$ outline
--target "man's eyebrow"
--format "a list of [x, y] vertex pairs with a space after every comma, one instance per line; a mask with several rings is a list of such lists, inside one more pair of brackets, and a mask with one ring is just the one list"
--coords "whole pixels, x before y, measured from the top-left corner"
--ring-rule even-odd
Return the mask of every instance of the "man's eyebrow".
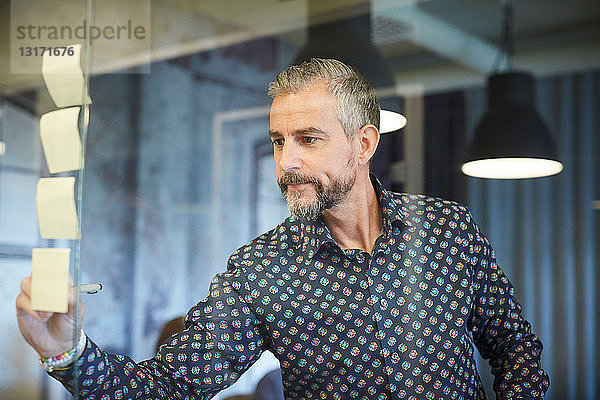
[[316, 127], [309, 127], [303, 128], [293, 131], [292, 134], [298, 136], [302, 135], [308, 135], [306, 134], [312, 135], [316, 135], [327, 136], [326, 132]]
[[[296, 130], [292, 132], [292, 135], [296, 136], [307, 135], [314, 135], [327, 136], [327, 133], [321, 129], [314, 127], [310, 126], [312, 127], [301, 128]], [[277, 131], [269, 130], [268, 135], [271, 137], [279, 137], [283, 135], [281, 133]]]

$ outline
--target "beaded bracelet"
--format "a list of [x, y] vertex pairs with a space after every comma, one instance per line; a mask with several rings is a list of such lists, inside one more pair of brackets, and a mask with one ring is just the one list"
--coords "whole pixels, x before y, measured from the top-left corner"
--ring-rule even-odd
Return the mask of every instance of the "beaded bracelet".
[[49, 372], [56, 370], [63, 369], [62, 367], [68, 366], [77, 358], [82, 354], [85, 348], [87, 341], [87, 337], [81, 329], [77, 345], [73, 348], [59, 355], [52, 357], [44, 357], [38, 356], [41, 364], [44, 369]]

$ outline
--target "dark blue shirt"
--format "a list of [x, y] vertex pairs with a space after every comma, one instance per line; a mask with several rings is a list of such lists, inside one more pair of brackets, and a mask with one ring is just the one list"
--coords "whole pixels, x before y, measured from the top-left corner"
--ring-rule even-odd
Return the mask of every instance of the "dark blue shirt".
[[[360, 250], [340, 248], [321, 220], [309, 221], [288, 218], [275, 228], [237, 250], [229, 259], [227, 271], [214, 277], [207, 297], [190, 310], [186, 319], [187, 329], [166, 342], [155, 357], [137, 364], [127, 357], [103, 352], [90, 339], [79, 364], [81, 397], [98, 399], [110, 398], [205, 399], [229, 386], [268, 349], [280, 360], [286, 399], [483, 399], [485, 395], [475, 364], [474, 344], [490, 363], [495, 376], [494, 387], [500, 398], [542, 398], [549, 385], [548, 375], [540, 367], [541, 344], [521, 315], [521, 308], [514, 297], [512, 285], [496, 263], [492, 249], [464, 207], [454, 202], [422, 196], [392, 193], [382, 189], [377, 181], [373, 180], [382, 210], [383, 228], [371, 254]], [[68, 370], [53, 373], [72, 391]]]

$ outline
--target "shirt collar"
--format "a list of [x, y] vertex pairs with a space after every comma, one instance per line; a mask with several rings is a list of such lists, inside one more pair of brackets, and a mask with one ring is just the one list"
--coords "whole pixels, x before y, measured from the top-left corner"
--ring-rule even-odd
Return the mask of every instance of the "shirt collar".
[[[392, 231], [393, 224], [402, 223], [410, 227], [413, 225], [409, 217], [409, 211], [402, 201], [403, 195], [396, 194], [385, 189], [374, 175], [370, 174], [371, 180], [381, 207], [384, 233], [388, 236]], [[300, 239], [297, 245], [308, 258], [312, 258], [320, 249], [328, 243], [336, 246], [336, 243], [327, 227], [324, 223], [321, 218], [314, 220], [297, 220], [290, 216], [289, 221], [297, 226], [300, 231]]]
[[394, 193], [385, 189], [377, 178], [372, 174], [370, 174], [371, 181], [375, 190], [381, 208], [384, 232], [387, 233], [391, 232], [393, 225], [398, 222], [402, 223], [409, 227], [413, 226], [410, 217], [409, 209], [405, 206], [404, 201], [405, 195]]

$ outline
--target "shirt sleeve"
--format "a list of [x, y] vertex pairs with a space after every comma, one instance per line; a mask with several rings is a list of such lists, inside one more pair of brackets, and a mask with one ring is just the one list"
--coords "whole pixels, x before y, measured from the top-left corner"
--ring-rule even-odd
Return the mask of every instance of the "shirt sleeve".
[[537, 336], [531, 331], [531, 327], [521, 314], [521, 307], [515, 298], [513, 286], [497, 264], [494, 253], [488, 241], [481, 233], [469, 215], [469, 220], [473, 228], [470, 241], [471, 264], [473, 268], [473, 279], [474, 299], [469, 322], [475, 344], [484, 358], [489, 360], [495, 378], [493, 386], [498, 399], [542, 399], [549, 386], [549, 377], [541, 367], [540, 357], [543, 347]]
[[[85, 399], [151, 398], [162, 399], [186, 398], [207, 399], [229, 386], [260, 357], [264, 346], [261, 325], [242, 297], [231, 285], [231, 280], [235, 278], [236, 272], [231, 270], [215, 277], [211, 284], [208, 297], [189, 310], [186, 319], [186, 330], [173, 336], [162, 345], [154, 358], [136, 364], [128, 356], [111, 354], [103, 351], [88, 338], [86, 349], [78, 361], [77, 381], [80, 398]], [[75, 390], [72, 368], [64, 371], [55, 371], [51, 375], [60, 381], [73, 394]]]

